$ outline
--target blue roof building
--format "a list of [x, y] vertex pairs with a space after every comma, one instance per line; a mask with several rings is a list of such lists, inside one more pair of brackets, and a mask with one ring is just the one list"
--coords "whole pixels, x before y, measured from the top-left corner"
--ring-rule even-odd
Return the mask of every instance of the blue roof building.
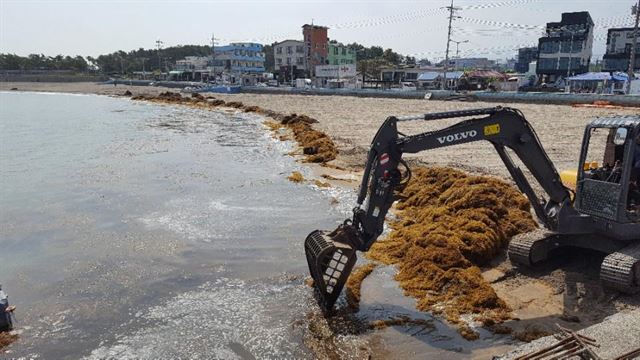
[[228, 72], [240, 74], [247, 73], [261, 73], [265, 72], [265, 55], [263, 51], [263, 45], [255, 43], [234, 43], [224, 46], [218, 46], [214, 48], [213, 63], [214, 72]]

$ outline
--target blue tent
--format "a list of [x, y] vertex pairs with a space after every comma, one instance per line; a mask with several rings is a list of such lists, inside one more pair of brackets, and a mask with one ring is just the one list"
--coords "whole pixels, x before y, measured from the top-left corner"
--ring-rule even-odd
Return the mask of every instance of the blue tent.
[[589, 73], [585, 73], [570, 77], [567, 78], [567, 80], [572, 81], [610, 81], [612, 78], [610, 74], [605, 72], [587, 72]]
[[613, 73], [612, 80], [617, 81], [623, 81], [623, 82], [628, 80], [628, 74], [620, 72]]

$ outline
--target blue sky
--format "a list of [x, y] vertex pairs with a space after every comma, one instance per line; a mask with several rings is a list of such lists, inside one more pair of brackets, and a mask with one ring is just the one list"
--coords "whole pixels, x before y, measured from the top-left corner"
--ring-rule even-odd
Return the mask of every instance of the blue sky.
[[[436, 60], [443, 57], [446, 43], [447, 15], [443, 7], [448, 5], [451, 0], [393, 1], [272, 1], [136, 0], [132, 1], [116, 0], [65, 0], [0, 0], [0, 51], [24, 55], [35, 53], [93, 56], [121, 49], [154, 48], [156, 39], [161, 39], [166, 46], [184, 44], [209, 44], [213, 32], [221, 45], [231, 41], [252, 41], [267, 43], [292, 38], [301, 39], [301, 25], [312, 21], [316, 24], [330, 26], [329, 38], [347, 43], [355, 41], [367, 45], [379, 45], [402, 53]], [[470, 41], [460, 45], [462, 56], [479, 56], [502, 59], [513, 56], [517, 47], [536, 44], [546, 22], [559, 21], [561, 12], [588, 10], [596, 23], [596, 37], [594, 41], [594, 58], [603, 55], [606, 41], [606, 27], [632, 25], [630, 10], [634, 0], [456, 0], [455, 5], [462, 8], [458, 15], [462, 17], [454, 22], [454, 39]]]

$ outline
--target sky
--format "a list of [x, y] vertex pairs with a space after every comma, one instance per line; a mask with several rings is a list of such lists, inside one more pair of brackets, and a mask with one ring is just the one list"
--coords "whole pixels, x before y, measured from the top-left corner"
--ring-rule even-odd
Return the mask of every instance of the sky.
[[[165, 46], [192, 44], [211, 44], [212, 33], [219, 45], [239, 41], [248, 41], [266, 44], [287, 39], [302, 39], [301, 26], [311, 22], [329, 27], [329, 38], [345, 43], [357, 42], [367, 46], [375, 45], [393, 49], [401, 54], [436, 60], [444, 58], [447, 34], [448, 14], [444, 7], [450, 5], [450, 0], [359, 1], [355, 0], [321, 1], [306, 0], [254, 1], [172, 0], [0, 0], [0, 53], [13, 53], [24, 56], [31, 53], [95, 56], [120, 50], [128, 51], [139, 48], [153, 48], [159, 38]], [[610, 27], [632, 26], [633, 20], [630, 9], [635, 0], [454, 0], [458, 17], [453, 23], [453, 40], [469, 42], [459, 44], [460, 57], [469, 56], [503, 59], [515, 56], [517, 47], [536, 45], [546, 22], [559, 21], [562, 12], [589, 11], [596, 24], [593, 57], [598, 58], [605, 52], [606, 29]], [[456, 46], [454, 42], [451, 52], [455, 56]]]

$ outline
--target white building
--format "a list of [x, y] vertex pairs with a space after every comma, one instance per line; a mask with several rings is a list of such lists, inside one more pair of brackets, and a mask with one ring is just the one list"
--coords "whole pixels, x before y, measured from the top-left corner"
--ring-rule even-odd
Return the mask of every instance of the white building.
[[[602, 70], [608, 72], [614, 72], [616, 71], [627, 72], [630, 58], [633, 39], [634, 28], [629, 28], [613, 28], [608, 30], [606, 53], [603, 57], [603, 66]], [[640, 70], [640, 39], [636, 44], [634, 70]]]
[[281, 42], [273, 44], [275, 68], [279, 73], [279, 79], [283, 82], [288, 82], [299, 77], [303, 77], [306, 71], [305, 60], [305, 51], [303, 41], [295, 40], [285, 40]]
[[175, 70], [180, 71], [206, 70], [211, 58], [211, 57], [188, 56], [184, 59], [176, 61], [176, 66]]

